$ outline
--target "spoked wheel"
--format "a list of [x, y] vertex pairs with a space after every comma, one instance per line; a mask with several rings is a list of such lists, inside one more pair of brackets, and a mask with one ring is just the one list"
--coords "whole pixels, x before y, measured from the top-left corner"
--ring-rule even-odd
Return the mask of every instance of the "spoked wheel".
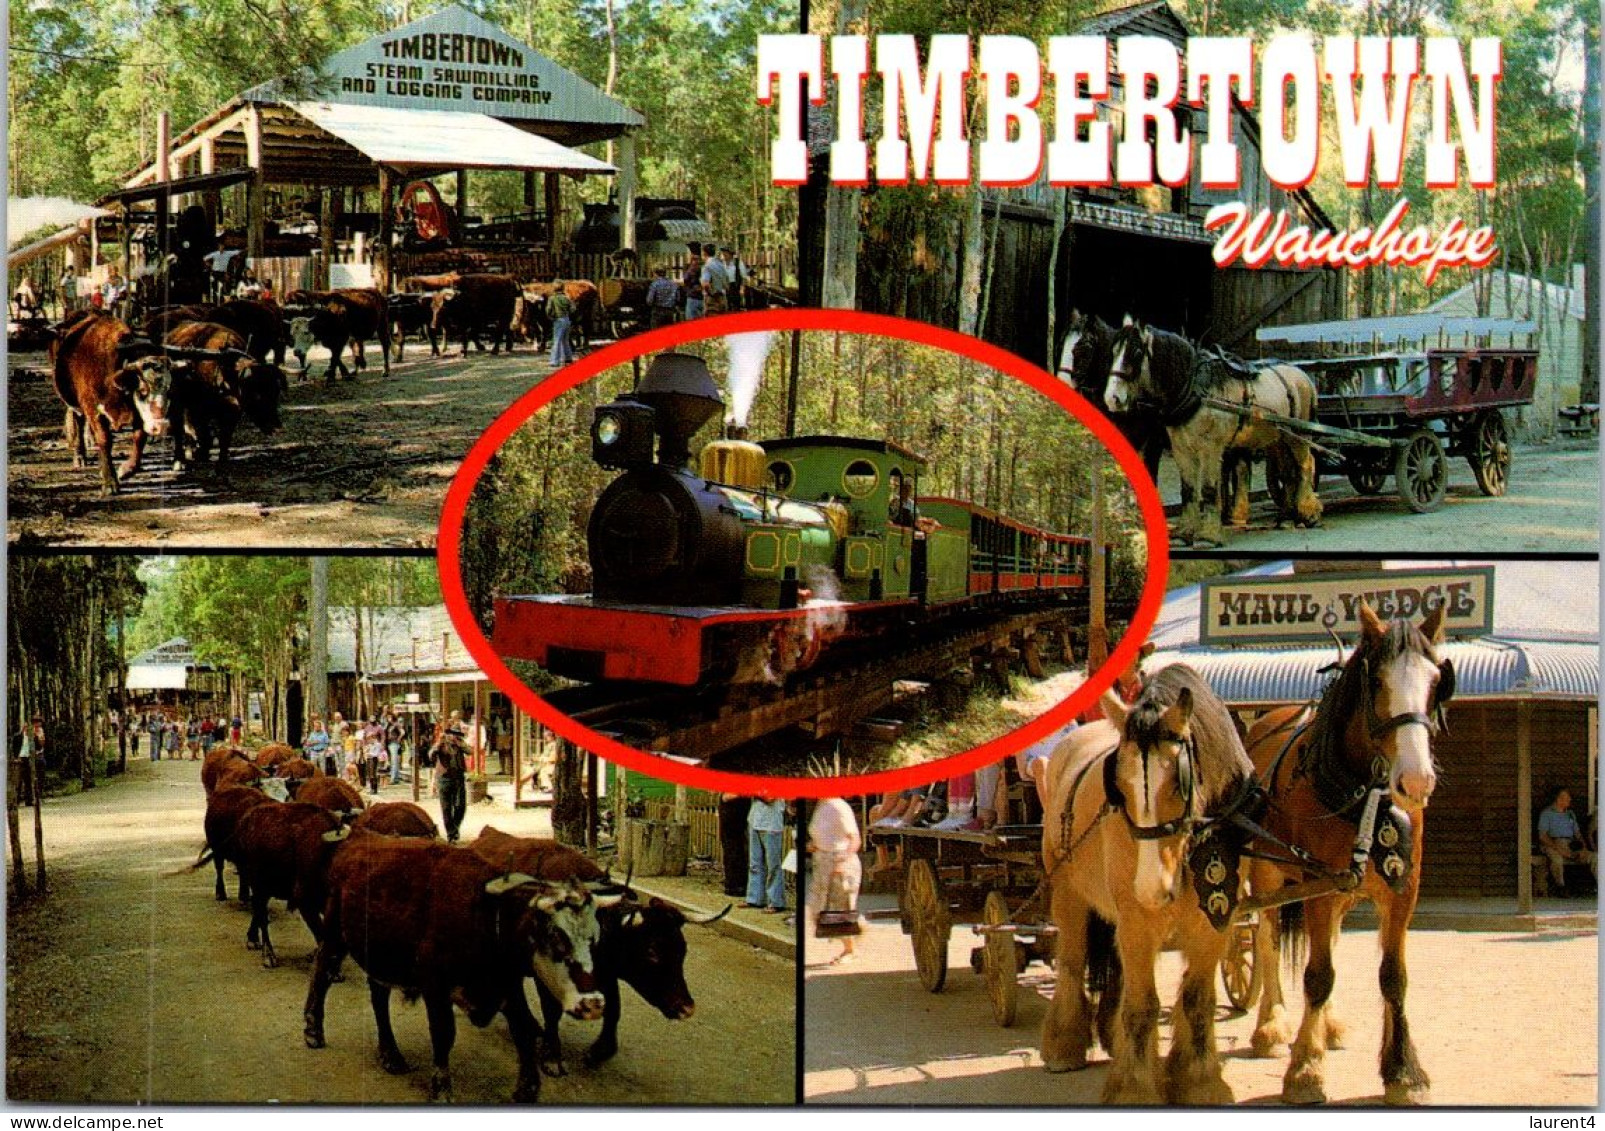
[[[986, 934], [984, 970], [985, 982], [995, 1019], [1000, 1027], [1011, 1027], [1017, 1016], [1019, 962], [1017, 945], [1012, 933], [994, 932]], [[992, 891], [986, 898], [983, 909], [983, 922], [993, 926], [1009, 922], [1010, 914], [1006, 899], [1002, 892]]]
[[1347, 477], [1352, 487], [1361, 494], [1371, 496], [1379, 495], [1385, 486], [1388, 474], [1385, 464], [1372, 463], [1349, 470]]
[[1501, 496], [1506, 493], [1512, 456], [1507, 430], [1502, 414], [1497, 410], [1490, 410], [1481, 416], [1476, 426], [1473, 450], [1467, 458], [1479, 488], [1486, 496]]
[[935, 869], [930, 861], [918, 858], [909, 864], [905, 881], [903, 913], [911, 933], [917, 969], [921, 983], [928, 992], [937, 993], [943, 989], [947, 973], [947, 954], [951, 923], [946, 898]]
[[1398, 450], [1395, 465], [1395, 484], [1400, 500], [1414, 512], [1425, 513], [1437, 510], [1446, 495], [1448, 474], [1447, 460], [1438, 436], [1431, 429], [1421, 428], [1413, 432]]
[[1221, 965], [1221, 974], [1224, 991], [1228, 1000], [1235, 1010], [1246, 1012], [1252, 1004], [1254, 995], [1254, 929], [1252, 925], [1239, 924], [1231, 927], [1232, 938]]

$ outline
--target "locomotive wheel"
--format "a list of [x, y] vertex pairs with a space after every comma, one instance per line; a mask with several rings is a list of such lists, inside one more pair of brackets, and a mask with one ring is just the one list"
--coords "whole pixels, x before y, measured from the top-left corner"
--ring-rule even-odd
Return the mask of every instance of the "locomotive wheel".
[[[998, 932], [986, 934], [984, 974], [987, 990], [995, 1019], [1000, 1027], [1008, 1028], [1014, 1024], [1017, 1015], [1019, 963], [1017, 946], [1012, 934]], [[1010, 917], [1006, 899], [1001, 892], [993, 891], [986, 898], [983, 909], [983, 921], [990, 926], [1008, 922]]]
[[1221, 965], [1221, 974], [1224, 992], [1234, 1009], [1245, 1013], [1253, 1003], [1254, 993], [1254, 931], [1252, 925], [1239, 925], [1232, 926], [1233, 937]]
[[929, 860], [917, 859], [909, 864], [905, 880], [903, 911], [911, 933], [917, 969], [921, 983], [928, 992], [937, 993], [943, 989], [947, 973], [947, 954], [951, 923], [946, 898], [934, 866]]
[[1413, 432], [1398, 451], [1395, 464], [1395, 484], [1400, 500], [1415, 513], [1427, 513], [1438, 509], [1446, 495], [1448, 474], [1447, 460], [1438, 436], [1431, 429], [1421, 428]]
[[1502, 414], [1497, 410], [1490, 410], [1481, 416], [1476, 427], [1473, 448], [1468, 460], [1476, 481], [1483, 494], [1493, 497], [1501, 496], [1506, 493], [1512, 456], [1507, 430]]

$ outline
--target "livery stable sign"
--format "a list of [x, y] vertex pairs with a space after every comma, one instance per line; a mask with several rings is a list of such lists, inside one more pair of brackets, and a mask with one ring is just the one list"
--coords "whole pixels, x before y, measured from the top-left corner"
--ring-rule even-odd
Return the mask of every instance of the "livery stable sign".
[[1383, 621], [1401, 617], [1419, 619], [1438, 606], [1443, 606], [1445, 631], [1452, 635], [1487, 635], [1493, 628], [1494, 567], [1468, 567], [1360, 573], [1312, 573], [1262, 578], [1208, 580], [1202, 583], [1200, 642], [1207, 645], [1258, 645], [1324, 642], [1330, 639], [1329, 630], [1350, 642], [1359, 634], [1358, 606], [1363, 599]]

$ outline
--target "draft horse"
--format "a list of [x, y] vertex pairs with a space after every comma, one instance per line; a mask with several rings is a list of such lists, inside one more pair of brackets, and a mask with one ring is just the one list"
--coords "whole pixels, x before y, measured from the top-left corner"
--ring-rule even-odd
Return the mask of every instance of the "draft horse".
[[[1359, 885], [1288, 905], [1281, 915], [1281, 944], [1296, 962], [1307, 951], [1303, 978], [1305, 1009], [1282, 1084], [1284, 1101], [1304, 1104], [1325, 1102], [1323, 1071], [1325, 1049], [1341, 1045], [1342, 1031], [1330, 1014], [1330, 998], [1335, 979], [1333, 951], [1345, 915], [1364, 897], [1374, 901], [1380, 920], [1383, 1037], [1379, 1061], [1386, 1103], [1421, 1104], [1429, 1097], [1430, 1081], [1417, 1056], [1406, 1016], [1405, 936], [1418, 899], [1425, 810], [1438, 778], [1430, 746], [1455, 683], [1453, 664], [1436, 654], [1443, 637], [1442, 606], [1430, 612], [1418, 627], [1401, 618], [1385, 625], [1363, 601], [1358, 607], [1361, 639], [1314, 709], [1299, 706], [1270, 713], [1249, 731], [1249, 751], [1270, 799], [1261, 822], [1273, 837], [1296, 847], [1330, 873], [1355, 868]], [[1256, 971], [1266, 974], [1252, 1046], [1256, 1055], [1269, 1056], [1289, 1038], [1272, 940], [1273, 918], [1263, 915], [1256, 943]], [[1251, 885], [1256, 895], [1298, 882], [1306, 870], [1289, 860], [1256, 858], [1250, 868]]]
[[1242, 416], [1207, 403], [1211, 397], [1305, 421], [1313, 421], [1318, 391], [1309, 376], [1295, 366], [1280, 364], [1249, 367], [1201, 350], [1182, 336], [1144, 326], [1128, 316], [1115, 336], [1104, 403], [1111, 412], [1123, 412], [1147, 402], [1166, 429], [1180, 474], [1183, 513], [1172, 534], [1179, 544], [1223, 545], [1219, 512], [1223, 460], [1228, 452], [1265, 454], [1271, 481], [1282, 485], [1279, 510], [1302, 526], [1318, 526], [1322, 509], [1314, 490], [1316, 464], [1309, 443], [1257, 415]]
[[[1098, 1036], [1114, 1061], [1102, 1094], [1105, 1103], [1229, 1104], [1233, 1098], [1217, 1055], [1214, 1025], [1216, 976], [1227, 946], [1226, 915], [1211, 920], [1189, 853], [1213, 820], [1240, 802], [1252, 780], [1252, 767], [1225, 706], [1194, 670], [1174, 664], [1153, 675], [1129, 709], [1111, 692], [1101, 700], [1105, 720], [1078, 729], [1035, 771], [1045, 804], [1043, 854], [1057, 939], [1057, 986], [1042, 1029], [1041, 1047], [1046, 1069], [1055, 1072], [1084, 1068], [1093, 1036], [1086, 990], [1087, 974], [1103, 990], [1097, 1017]], [[1173, 1015], [1173, 1037], [1161, 1087], [1157, 1049], [1160, 1006], [1154, 975], [1156, 958], [1169, 939], [1179, 943], [1187, 968]], [[1234, 903], [1238, 886], [1235, 862], [1229, 878], [1213, 877]]]
[[[1059, 360], [1058, 377], [1071, 383], [1075, 390], [1095, 406], [1103, 406], [1112, 363], [1116, 330], [1095, 314], [1072, 309]], [[1135, 402], [1124, 411], [1110, 413], [1111, 421], [1141, 457], [1150, 477], [1157, 479], [1160, 460], [1170, 445], [1166, 430], [1147, 404]]]

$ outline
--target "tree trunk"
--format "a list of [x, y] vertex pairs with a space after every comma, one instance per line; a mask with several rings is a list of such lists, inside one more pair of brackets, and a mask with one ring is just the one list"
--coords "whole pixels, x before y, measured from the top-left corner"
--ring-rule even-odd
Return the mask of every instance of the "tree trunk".
[[1600, 181], [1601, 133], [1600, 13], [1596, 3], [1579, 4], [1584, 26], [1583, 54], [1585, 61], [1585, 80], [1583, 86], [1583, 142], [1581, 158], [1584, 187], [1585, 230], [1583, 238], [1584, 288], [1585, 292], [1580, 402], [1597, 404], [1599, 400], [1599, 364], [1601, 313], [1601, 185]]
[[306, 676], [307, 682], [305, 700], [309, 716], [328, 719], [328, 623], [327, 614], [329, 563], [328, 557], [314, 557], [311, 562], [310, 635], [310, 654]]
[[[831, 309], [853, 309], [857, 308], [856, 289], [861, 231], [861, 189], [839, 185], [833, 181], [826, 188], [824, 245], [821, 306]], [[841, 0], [837, 13], [835, 30], [837, 34], [848, 34], [865, 19], [866, 0]], [[837, 113], [834, 93], [825, 106], [825, 112], [833, 116]]]
[[583, 842], [586, 828], [585, 797], [582, 778], [583, 754], [572, 742], [565, 739], [558, 742], [553, 774], [553, 788], [552, 821], [555, 839], [564, 844], [577, 845]]

